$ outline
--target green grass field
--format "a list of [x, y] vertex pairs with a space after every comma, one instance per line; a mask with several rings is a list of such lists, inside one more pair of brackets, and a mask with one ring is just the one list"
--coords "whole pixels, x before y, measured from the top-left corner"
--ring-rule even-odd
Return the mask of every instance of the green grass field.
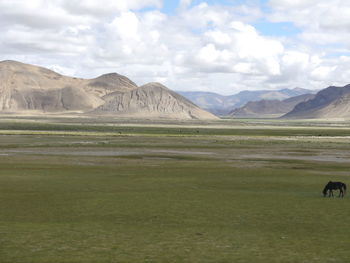
[[350, 184], [350, 146], [348, 125], [332, 127], [328, 125], [277, 122], [259, 123], [248, 121], [208, 124], [194, 123], [175, 126], [161, 123], [154, 126], [131, 123], [123, 126], [119, 123], [97, 124], [90, 122], [79, 124], [74, 121], [21, 120], [4, 120], [0, 125], [0, 263], [10, 263], [171, 262], [258, 262], [278, 263], [311, 262], [350, 262], [350, 198], [323, 198], [320, 191], [329, 180], [338, 180]]

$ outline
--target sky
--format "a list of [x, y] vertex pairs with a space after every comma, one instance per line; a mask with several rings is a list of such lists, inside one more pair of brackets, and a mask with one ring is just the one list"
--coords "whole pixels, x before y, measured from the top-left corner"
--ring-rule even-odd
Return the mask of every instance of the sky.
[[93, 78], [105, 73], [116, 72], [128, 77], [139, 85], [154, 81], [159, 82], [174, 90], [191, 91], [208, 91], [228, 95], [244, 90], [295, 88], [320, 89], [333, 85], [341, 86], [350, 83], [350, 1], [343, 0], [170, 0], [14, 0], [0, 0], [0, 60], [14, 60], [46, 67], [65, 75], [87, 78]]

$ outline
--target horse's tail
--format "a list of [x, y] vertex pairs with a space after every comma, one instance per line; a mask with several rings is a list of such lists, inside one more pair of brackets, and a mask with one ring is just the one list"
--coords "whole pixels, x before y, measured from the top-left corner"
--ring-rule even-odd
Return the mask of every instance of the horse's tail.
[[344, 195], [346, 192], [346, 190], [347, 188], [345, 183], [343, 183], [344, 191]]

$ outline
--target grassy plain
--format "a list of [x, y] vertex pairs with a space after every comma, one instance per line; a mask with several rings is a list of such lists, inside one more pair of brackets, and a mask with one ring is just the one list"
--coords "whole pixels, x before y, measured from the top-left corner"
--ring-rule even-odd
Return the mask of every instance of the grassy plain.
[[0, 263], [115, 262], [283, 262], [350, 262], [350, 198], [323, 198], [320, 191], [328, 180], [340, 180], [349, 183], [350, 127], [346, 122], [323, 122], [252, 120], [227, 120], [210, 123], [195, 122], [174, 124], [166, 122], [150, 123], [110, 120], [57, 118], [22, 118], [7, 117], [0, 121]]

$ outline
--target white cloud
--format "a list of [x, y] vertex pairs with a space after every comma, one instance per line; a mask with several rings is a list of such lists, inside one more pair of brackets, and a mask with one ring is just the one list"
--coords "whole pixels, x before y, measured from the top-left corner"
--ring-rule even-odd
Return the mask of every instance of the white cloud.
[[310, 61], [310, 55], [306, 53], [298, 51], [287, 51], [282, 57], [282, 61], [284, 65], [284, 66], [288, 67], [293, 66], [300, 68], [301, 70], [305, 70], [309, 65]]
[[180, 0], [179, 6], [180, 10], [183, 10], [189, 7], [193, 0]]
[[136, 15], [132, 12], [124, 12], [126, 13], [122, 13], [118, 18], [117, 16], [109, 26], [113, 29], [115, 30], [115, 34], [121, 38], [122, 40], [129, 41], [138, 41], [140, 40], [139, 29], [139, 21]]
[[[272, 0], [268, 3], [274, 9], [269, 19], [276, 21], [287, 21], [292, 22], [303, 30], [298, 39], [275, 38], [262, 35], [251, 23], [262, 17], [262, 11], [249, 5], [231, 6], [210, 5], [203, 3], [191, 7], [192, 0], [181, 0], [175, 15], [164, 14], [159, 9], [140, 12], [139, 9], [146, 7], [160, 8], [163, 3], [159, 0], [123, 0], [113, 1], [101, 0], [97, 1], [57, 0], [46, 1], [2, 0], [0, 4], [0, 29], [2, 33], [0, 40], [0, 59], [17, 59], [25, 62], [43, 65], [67, 74], [75, 74], [86, 77], [94, 77], [100, 74], [114, 71], [126, 75], [140, 84], [150, 81], [158, 80], [174, 89], [209, 90], [228, 94], [244, 89], [249, 89], [289, 87], [321, 88], [334, 83], [346, 83], [350, 77], [350, 61], [347, 56], [340, 58], [328, 56], [328, 52], [334, 49], [317, 45], [317, 41], [324, 44], [331, 43], [345, 43], [350, 47], [348, 4], [335, 0], [298, 0]], [[347, 52], [347, 47], [337, 48], [337, 52]], [[330, 36], [335, 31], [341, 33]], [[334, 1], [332, 6], [326, 3]]]
[[233, 70], [237, 73], [248, 74], [258, 74], [258, 71], [257, 71], [252, 67], [253, 65], [249, 63], [243, 62], [239, 62], [233, 66]]
[[270, 0], [269, 3], [274, 10], [269, 17], [273, 22], [292, 22], [303, 30], [300, 39], [317, 44], [344, 43], [350, 44], [349, 35], [350, 37], [350, 1], [336, 0]]
[[208, 39], [209, 42], [213, 42], [218, 45], [221, 45], [226, 46], [232, 43], [232, 39], [230, 38], [229, 34], [226, 33], [221, 31], [216, 30], [214, 31], [208, 31], [204, 34]]
[[330, 74], [335, 71], [337, 67], [335, 66], [322, 66], [315, 68], [311, 73], [311, 75], [314, 79], [319, 80], [326, 80], [328, 79]]
[[83, 0], [85, 1], [77, 0], [59, 0], [59, 2], [62, 2], [63, 7], [67, 9], [70, 12], [77, 14], [87, 14], [95, 16], [99, 16], [99, 17], [107, 15], [112, 15], [118, 12], [127, 11], [132, 9], [136, 10], [151, 6], [160, 8], [162, 5], [162, 0], [117, 0], [113, 1], [107, 0]]
[[312, 6], [316, 4], [320, 1], [318, 0], [270, 0], [269, 4], [277, 8], [285, 9], [296, 8], [300, 8]]

